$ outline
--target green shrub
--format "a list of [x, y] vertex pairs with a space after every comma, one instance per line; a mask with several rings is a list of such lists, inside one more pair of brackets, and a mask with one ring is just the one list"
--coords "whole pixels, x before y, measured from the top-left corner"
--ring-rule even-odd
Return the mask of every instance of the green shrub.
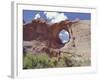
[[26, 54], [28, 55], [24, 56], [23, 61], [23, 68], [26, 69], [39, 68], [44, 68], [55, 67], [54, 64], [54, 62], [47, 56], [49, 55], [43, 54], [38, 54], [40, 55], [36, 54], [38, 55]]
[[82, 59], [82, 57], [77, 57], [79, 56], [74, 55], [71, 53], [61, 53], [63, 54], [62, 58], [61, 56], [59, 60], [57, 57], [54, 57], [50, 58], [47, 54], [43, 53], [39, 54], [35, 54], [27, 53], [26, 56], [23, 57], [23, 69], [28, 69], [43, 68], [48, 68], [63, 67], [71, 67], [78, 66], [82, 66], [86, 65], [90, 63], [89, 60]]
[[23, 61], [23, 67], [24, 69], [28, 69], [41, 68], [49, 68], [58, 67], [62, 67], [71, 66], [69, 64], [72, 62], [68, 60], [66, 56], [65, 56], [58, 61], [58, 58], [54, 57], [53, 58], [47, 57], [49, 56], [44, 53], [42, 54], [34, 54], [34, 55], [29, 53], [28, 52], [26, 56], [24, 56]]
[[24, 57], [23, 58], [23, 67], [24, 69], [28, 69], [32, 68], [32, 56], [29, 54], [28, 54]]

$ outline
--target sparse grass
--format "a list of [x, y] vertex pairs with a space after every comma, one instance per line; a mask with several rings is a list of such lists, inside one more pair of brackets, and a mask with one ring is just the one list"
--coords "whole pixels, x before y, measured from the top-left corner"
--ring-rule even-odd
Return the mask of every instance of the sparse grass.
[[90, 61], [86, 59], [82, 58], [82, 56], [78, 57], [80, 56], [74, 55], [71, 53], [66, 54], [68, 53], [61, 53], [64, 55], [59, 58], [61, 59], [59, 59], [56, 57], [51, 57], [53, 58], [48, 57], [48, 55], [44, 53], [40, 54], [35, 54], [27, 53], [26, 56], [23, 57], [23, 69], [34, 69], [39, 68], [37, 69], [42, 68], [48, 68], [63, 67], [70, 67], [81, 66], [85, 66], [90, 64]]

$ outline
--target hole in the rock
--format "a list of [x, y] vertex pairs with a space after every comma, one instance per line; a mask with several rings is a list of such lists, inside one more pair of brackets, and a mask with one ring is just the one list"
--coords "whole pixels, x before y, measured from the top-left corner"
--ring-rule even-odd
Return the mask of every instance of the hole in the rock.
[[59, 33], [59, 38], [63, 44], [69, 42], [70, 38], [69, 32], [63, 29], [63, 31], [62, 29]]

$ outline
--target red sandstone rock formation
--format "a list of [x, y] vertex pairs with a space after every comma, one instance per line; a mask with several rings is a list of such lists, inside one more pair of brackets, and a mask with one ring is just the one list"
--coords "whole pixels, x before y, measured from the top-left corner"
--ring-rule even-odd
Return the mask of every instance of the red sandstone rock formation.
[[46, 21], [40, 20], [42, 19], [36, 19], [38, 20], [34, 20], [30, 23], [24, 25], [23, 28], [23, 40], [28, 41], [39, 39], [41, 40], [42, 39], [46, 39], [48, 35], [47, 36], [48, 32], [48, 28], [47, 30], [48, 25], [47, 25]]
[[[23, 25], [23, 40], [26, 41], [30, 41], [35, 40], [40, 41], [44, 41], [48, 42], [47, 48], [50, 49], [48, 48], [52, 49], [50, 48], [55, 49], [59, 49], [65, 45], [66, 44], [63, 44], [60, 40], [58, 35], [61, 30], [64, 29], [68, 31], [70, 35], [70, 38], [73, 34], [72, 35], [71, 25], [77, 22], [79, 21], [77, 20], [73, 21], [67, 20], [62, 21], [58, 23], [53, 23], [55, 24], [50, 25], [46, 22], [47, 21], [41, 18], [34, 20], [30, 23]], [[49, 50], [48, 50], [49, 52], [51, 51]]]

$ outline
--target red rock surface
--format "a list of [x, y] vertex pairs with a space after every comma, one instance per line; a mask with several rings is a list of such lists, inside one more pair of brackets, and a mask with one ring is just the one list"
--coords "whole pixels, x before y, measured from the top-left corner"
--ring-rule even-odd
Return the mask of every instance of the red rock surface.
[[30, 41], [34, 40], [43, 41], [47, 40], [48, 42], [48, 47], [56, 49], [58, 49], [64, 46], [66, 44], [63, 44], [60, 40], [58, 35], [61, 30], [63, 29], [67, 30], [71, 35], [71, 25], [75, 22], [73, 22], [69, 20], [62, 21], [58, 23], [55, 23], [51, 25], [47, 23], [44, 19], [40, 18], [35, 20], [34, 20], [30, 23], [24, 25], [23, 28], [23, 40], [26, 41]]

